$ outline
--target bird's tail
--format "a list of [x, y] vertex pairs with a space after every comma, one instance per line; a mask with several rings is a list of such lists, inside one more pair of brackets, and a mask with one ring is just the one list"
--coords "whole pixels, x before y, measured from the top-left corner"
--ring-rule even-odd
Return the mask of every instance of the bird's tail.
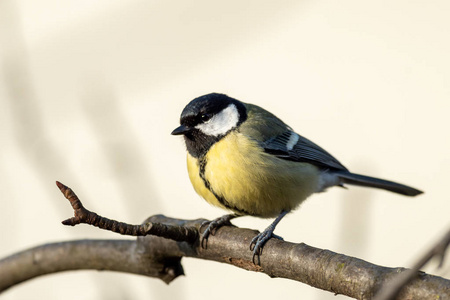
[[408, 196], [414, 196], [424, 193], [417, 189], [401, 184], [390, 181], [372, 177], [352, 173], [348, 172], [338, 171], [336, 173], [343, 183], [346, 184], [356, 185], [368, 187], [378, 188], [386, 190]]

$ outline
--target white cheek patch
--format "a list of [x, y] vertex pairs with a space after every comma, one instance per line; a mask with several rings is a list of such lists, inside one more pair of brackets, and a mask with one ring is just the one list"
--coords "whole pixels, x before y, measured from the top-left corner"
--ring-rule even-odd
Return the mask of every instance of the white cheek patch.
[[229, 106], [217, 114], [212, 117], [208, 122], [199, 124], [194, 127], [200, 130], [206, 135], [215, 136], [223, 135], [236, 126], [239, 120], [239, 112], [234, 104], [230, 104]]
[[295, 145], [296, 145], [299, 140], [299, 135], [292, 131], [288, 141], [286, 145], [287, 150], [291, 151]]

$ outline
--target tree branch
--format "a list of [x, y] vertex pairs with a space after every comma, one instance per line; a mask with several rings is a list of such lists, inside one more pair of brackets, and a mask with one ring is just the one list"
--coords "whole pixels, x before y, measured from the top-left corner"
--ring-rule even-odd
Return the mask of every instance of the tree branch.
[[149, 276], [159, 278], [165, 282], [168, 283], [178, 276], [183, 274], [183, 270], [180, 263], [180, 256], [172, 260], [168, 259], [160, 262], [154, 257], [150, 257], [138, 251], [136, 240], [77, 240], [66, 242], [48, 244], [29, 249], [10, 256], [4, 259], [0, 260], [0, 292], [27, 280], [40, 276], [64, 271], [88, 269], [116, 271]]
[[[60, 271], [86, 269], [119, 271], [159, 278], [168, 283], [184, 272], [180, 262], [183, 256], [216, 261], [233, 265], [247, 270], [265, 273], [271, 277], [287, 278], [305, 283], [317, 288], [359, 299], [372, 299], [382, 286], [391, 281], [398, 274], [408, 271], [403, 268], [389, 268], [375, 265], [360, 259], [309, 246], [303, 243], [295, 244], [275, 239], [268, 240], [259, 266], [252, 263], [252, 253], [247, 246], [256, 233], [254, 230], [225, 226], [218, 229], [215, 235], [209, 238], [207, 249], [202, 248], [199, 241], [200, 231], [204, 220], [189, 221], [169, 218], [159, 215], [149, 218], [141, 225], [130, 225], [116, 221], [104, 222], [88, 217], [80, 217], [80, 213], [90, 215], [95, 214], [85, 209], [73, 192], [68, 192], [67, 186], [64, 193], [72, 204], [75, 211], [75, 218], [79, 218], [80, 223], [85, 221], [101, 228], [108, 227], [102, 224], [118, 222], [112, 227], [117, 228], [124, 226], [145, 226], [145, 230], [117, 231], [143, 234], [148, 232], [147, 228], [152, 227], [157, 223], [176, 230], [160, 231], [162, 238], [154, 235], [139, 236], [136, 241], [93, 241], [85, 240], [39, 246], [11, 256], [0, 261], [0, 292], [20, 282], [42, 275]], [[422, 273], [402, 289], [397, 299], [450, 299], [450, 280], [435, 276]], [[195, 241], [185, 237], [190, 235], [196, 230]], [[175, 238], [171, 239], [169, 232], [175, 232]]]
[[133, 225], [106, 218], [99, 215], [86, 209], [72, 189], [57, 181], [56, 184], [65, 197], [70, 203], [74, 211], [74, 217], [62, 221], [63, 226], [64, 225], [74, 226], [83, 223], [95, 226], [105, 230], [112, 231], [124, 235], [137, 236], [154, 235], [162, 237], [166, 237], [176, 241], [181, 241], [194, 242], [198, 237], [198, 228], [190, 227], [167, 225], [167, 224], [147, 222], [140, 225]]
[[[371, 299], [379, 288], [398, 274], [407, 270], [402, 268], [389, 268], [378, 266], [362, 260], [325, 250], [312, 247], [305, 244], [295, 244], [274, 239], [270, 240], [264, 249], [260, 266], [252, 264], [252, 253], [248, 249], [248, 244], [255, 234], [253, 230], [226, 226], [217, 230], [217, 234], [209, 239], [207, 249], [201, 248], [198, 240], [193, 244], [186, 242], [178, 242], [165, 238], [150, 235], [137, 238], [137, 241], [92, 241], [86, 240], [52, 244], [33, 248], [11, 256], [0, 261], [0, 292], [13, 285], [38, 276], [61, 271], [87, 269], [119, 271], [159, 278], [168, 283], [183, 273], [180, 261], [182, 256], [211, 260], [229, 264], [248, 270], [265, 273], [271, 277], [285, 278], [299, 281], [321, 289], [359, 299]], [[424, 299], [438, 296], [442, 299], [450, 298], [450, 280], [422, 273], [404, 288], [397, 299]], [[145, 222], [164, 223], [173, 226], [182, 226], [200, 228], [204, 220], [189, 221], [173, 219], [158, 215], [150, 218]]]

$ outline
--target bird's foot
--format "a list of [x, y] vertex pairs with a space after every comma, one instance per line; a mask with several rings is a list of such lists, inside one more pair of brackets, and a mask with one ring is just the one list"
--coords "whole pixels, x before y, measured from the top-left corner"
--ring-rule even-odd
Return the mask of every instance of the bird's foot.
[[[262, 255], [263, 248], [267, 241], [268, 241], [272, 238], [275, 238], [283, 241], [284, 239], [280, 236], [273, 234], [274, 228], [268, 227], [270, 228], [267, 228], [262, 232], [255, 236], [252, 240], [250, 244], [250, 249], [253, 253], [252, 260], [253, 264], [260, 265], [260, 255]], [[257, 261], [254, 260], [257, 259]]]
[[[275, 229], [275, 228], [280, 221], [288, 212], [289, 211], [282, 211], [274, 221], [262, 232], [253, 238], [250, 244], [250, 249], [253, 253], [252, 260], [253, 264], [260, 265], [260, 257], [262, 254], [263, 248], [267, 241], [271, 239], [272, 237], [276, 238], [280, 240], [284, 239], [279, 236], [278, 236], [273, 233]], [[257, 258], [257, 263], [255, 262], [255, 258]]]
[[223, 216], [222, 216], [213, 220], [214, 221], [207, 221], [203, 222], [201, 226], [204, 227], [202, 226], [208, 225], [204, 232], [202, 234], [201, 243], [201, 247], [205, 249], [207, 248], [207, 241], [210, 235], [215, 235], [216, 232], [220, 227], [228, 225], [232, 225], [230, 221], [232, 219], [238, 216], [234, 214], [228, 214]]

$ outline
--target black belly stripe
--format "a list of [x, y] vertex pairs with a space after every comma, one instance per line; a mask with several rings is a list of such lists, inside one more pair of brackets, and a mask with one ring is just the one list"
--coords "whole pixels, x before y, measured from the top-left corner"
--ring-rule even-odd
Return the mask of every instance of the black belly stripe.
[[251, 214], [232, 205], [223, 197], [216, 194], [214, 190], [212, 188], [210, 182], [206, 179], [205, 174], [205, 170], [207, 162], [207, 161], [206, 157], [202, 156], [204, 157], [199, 158], [199, 175], [201, 178], [205, 186], [216, 198], [223, 206], [239, 214], [246, 215], [251, 215]]

